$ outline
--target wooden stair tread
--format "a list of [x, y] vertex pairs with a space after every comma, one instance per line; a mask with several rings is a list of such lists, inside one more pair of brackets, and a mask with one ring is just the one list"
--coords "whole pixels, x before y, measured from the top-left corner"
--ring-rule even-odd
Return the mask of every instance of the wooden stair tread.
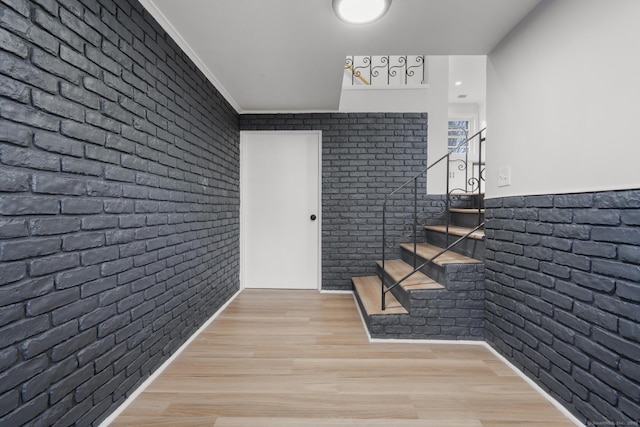
[[[459, 263], [457, 264], [472, 263], [482, 263], [479, 260], [462, 255], [452, 251], [448, 251], [437, 258], [433, 261], [437, 265], [442, 266], [446, 264], [452, 264]], [[442, 248], [426, 243], [417, 243], [417, 254], [424, 259], [430, 259], [441, 251], [442, 251]], [[401, 247], [413, 253], [413, 243], [402, 243]]]
[[449, 211], [454, 213], [469, 214], [476, 214], [480, 211], [481, 215], [485, 213], [485, 209], [483, 208], [479, 210], [476, 208], [477, 209], [471, 208], [450, 208]]
[[484, 193], [472, 192], [459, 191], [455, 191], [451, 193], [450, 192], [450, 196], [479, 196], [484, 197]]
[[[407, 291], [421, 289], [443, 289], [444, 287], [423, 273], [418, 271], [399, 285]], [[397, 259], [393, 259], [391, 260], [385, 260], [385, 271], [395, 282], [413, 271], [413, 267], [401, 260]], [[377, 261], [377, 264], [382, 268], [382, 261]]]
[[[449, 234], [459, 236], [463, 236], [473, 229], [470, 228], [451, 225], [449, 227]], [[485, 236], [484, 230], [480, 229], [475, 231], [467, 237], [478, 240], [483, 240]], [[425, 229], [445, 233], [446, 231], [446, 225], [431, 225], [429, 226], [425, 226]]]
[[381, 310], [381, 282], [378, 276], [364, 276], [362, 277], [353, 277], [352, 281], [367, 315], [396, 314], [408, 314], [408, 312], [389, 291], [386, 295], [385, 301], [386, 305], [386, 310]]

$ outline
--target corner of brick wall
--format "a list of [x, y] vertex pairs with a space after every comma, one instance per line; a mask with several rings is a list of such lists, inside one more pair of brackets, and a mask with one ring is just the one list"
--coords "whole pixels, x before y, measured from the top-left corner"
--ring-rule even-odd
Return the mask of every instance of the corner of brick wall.
[[0, 8], [0, 425], [90, 425], [104, 418], [238, 290], [239, 242], [239, 116], [136, 1], [57, 0], [2, 0]]

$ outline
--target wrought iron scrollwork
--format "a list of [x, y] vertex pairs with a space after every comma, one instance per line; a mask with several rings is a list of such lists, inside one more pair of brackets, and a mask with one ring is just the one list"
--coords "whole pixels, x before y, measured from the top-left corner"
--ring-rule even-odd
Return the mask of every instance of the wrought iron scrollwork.
[[450, 162], [452, 164], [457, 164], [457, 169], [461, 171], [465, 171], [467, 167], [467, 161], [466, 161], [463, 159], [451, 159]]
[[351, 84], [356, 85], [358, 80], [367, 85], [377, 86], [382, 85], [419, 85], [426, 84], [425, 56], [419, 55], [409, 55], [391, 56], [393, 55], [371, 56], [350, 56], [346, 58], [345, 65], [345, 69], [351, 70]]
[[377, 78], [382, 76], [384, 80], [385, 75], [387, 78], [387, 85], [388, 83], [388, 72], [387, 72], [389, 64], [389, 56], [382, 56], [380, 57], [376, 57], [379, 61], [379, 65], [372, 65], [371, 70], [371, 84], [378, 84]]
[[464, 135], [464, 142], [450, 149], [450, 154], [455, 153], [464, 154], [464, 158], [452, 158], [450, 155], [448, 160], [450, 167], [464, 172], [464, 188], [457, 187], [449, 191], [450, 196], [456, 192], [471, 193], [481, 192], [482, 184], [485, 180], [484, 175], [484, 164], [481, 159], [481, 141], [477, 147], [480, 158], [477, 162], [470, 163], [469, 154], [470, 156], [470, 142], [467, 130], [463, 128], [455, 128], [460, 130]]
[[400, 56], [397, 60], [397, 65], [391, 66], [390, 64], [388, 73], [389, 77], [389, 84], [391, 84], [391, 78], [399, 75], [403, 75], [398, 73], [400, 72], [405, 73], [404, 78], [405, 76], [404, 81], [406, 85], [406, 65], [407, 61], [406, 56]]
[[[451, 149], [421, 172], [388, 194], [385, 198], [382, 210], [382, 254], [381, 269], [385, 271], [386, 252], [391, 248], [395, 247], [398, 240], [412, 238], [414, 250], [413, 261], [413, 270], [389, 286], [381, 285], [382, 310], [385, 309], [385, 295], [405, 280], [438, 257], [465, 239], [484, 225], [482, 218], [482, 204], [478, 198], [477, 203], [473, 202], [474, 198], [482, 195], [482, 183], [484, 179], [484, 163], [482, 159], [482, 146], [485, 140], [484, 134], [485, 128], [470, 137], [467, 136], [465, 131], [465, 139]], [[446, 247], [433, 257], [419, 265], [417, 261], [417, 238], [418, 230], [423, 231], [425, 222], [436, 211], [432, 209], [425, 210], [418, 213], [418, 180], [426, 177], [429, 170], [439, 164], [445, 164], [447, 175], [445, 197], [439, 205], [444, 216]], [[387, 207], [390, 201], [400, 193], [412, 188], [413, 198], [413, 210], [412, 219], [402, 224], [402, 232], [387, 232]], [[477, 205], [471, 208], [478, 211], [478, 224], [464, 235], [450, 242], [450, 208], [459, 206], [464, 207], [470, 201]], [[452, 164], [460, 170], [465, 172], [464, 188], [451, 188], [451, 170]], [[473, 172], [469, 178], [469, 145], [472, 140], [477, 138], [478, 145], [477, 149], [478, 161], [471, 164], [473, 170], [477, 164], [478, 175]], [[465, 153], [465, 159], [452, 159], [452, 153]], [[399, 227], [396, 221], [394, 228]]]
[[472, 177], [467, 180], [468, 187], [468, 191], [473, 193], [477, 192], [480, 187], [482, 179], [480, 177], [480, 179], [476, 177]]
[[356, 77], [359, 77], [363, 75], [361, 70], [365, 70], [370, 68], [371, 61], [371, 57], [363, 57], [362, 60], [362, 65], [357, 66], [356, 64], [352, 65], [353, 69], [353, 72]]
[[405, 73], [407, 78], [405, 82], [407, 81], [408, 77], [413, 77], [416, 73], [416, 71], [422, 71], [422, 78], [420, 84], [424, 84], [424, 71], [425, 61], [424, 56], [416, 56], [411, 58], [413, 58], [416, 64], [411, 66], [407, 65], [406, 73]]
[[352, 57], [347, 57], [345, 61], [345, 69], [351, 71], [351, 84], [354, 85], [355, 83], [355, 77], [356, 79], [355, 72], [353, 66], [354, 58]]

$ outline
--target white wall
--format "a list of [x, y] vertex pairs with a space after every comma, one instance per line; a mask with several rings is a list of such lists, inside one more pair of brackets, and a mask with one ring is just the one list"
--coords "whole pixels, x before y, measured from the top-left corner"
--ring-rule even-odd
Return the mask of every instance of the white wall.
[[[429, 74], [430, 94], [428, 101], [428, 145], [427, 149], [428, 155], [428, 166], [448, 152], [448, 116], [449, 72], [449, 56], [428, 56], [427, 61]], [[431, 169], [427, 176], [427, 192], [430, 194], [446, 194], [446, 167], [443, 161], [439, 165]]]
[[343, 86], [340, 99], [339, 112], [426, 112], [428, 107], [429, 89], [427, 85], [425, 87], [395, 87], [383, 86], [379, 87], [363, 86]]
[[[475, 103], [450, 103], [448, 106], [448, 114], [449, 118], [464, 117], [468, 117], [473, 119], [473, 127], [470, 131], [470, 136], [476, 131], [481, 129], [480, 116], [480, 106]], [[482, 119], [486, 120], [485, 118]]]
[[[453, 55], [449, 57], [449, 104], [450, 114], [452, 114], [452, 108], [465, 108], [464, 105], [476, 105], [480, 121], [479, 128], [486, 127], [486, 83], [487, 55]], [[461, 94], [464, 98], [460, 98]]]
[[[636, 188], [640, 188], [640, 129], [640, 46], [640, 0], [544, 0], [521, 24], [495, 48], [488, 58], [487, 121], [487, 197], [580, 192]], [[498, 187], [498, 168], [511, 165], [511, 186]]]

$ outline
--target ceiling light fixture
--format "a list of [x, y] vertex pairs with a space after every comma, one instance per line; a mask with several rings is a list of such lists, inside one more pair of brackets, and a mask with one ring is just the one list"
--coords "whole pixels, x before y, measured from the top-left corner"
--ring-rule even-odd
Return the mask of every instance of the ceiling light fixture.
[[388, 11], [392, 0], [333, 0], [333, 10], [339, 18], [347, 23], [360, 24], [370, 23], [379, 19]]

